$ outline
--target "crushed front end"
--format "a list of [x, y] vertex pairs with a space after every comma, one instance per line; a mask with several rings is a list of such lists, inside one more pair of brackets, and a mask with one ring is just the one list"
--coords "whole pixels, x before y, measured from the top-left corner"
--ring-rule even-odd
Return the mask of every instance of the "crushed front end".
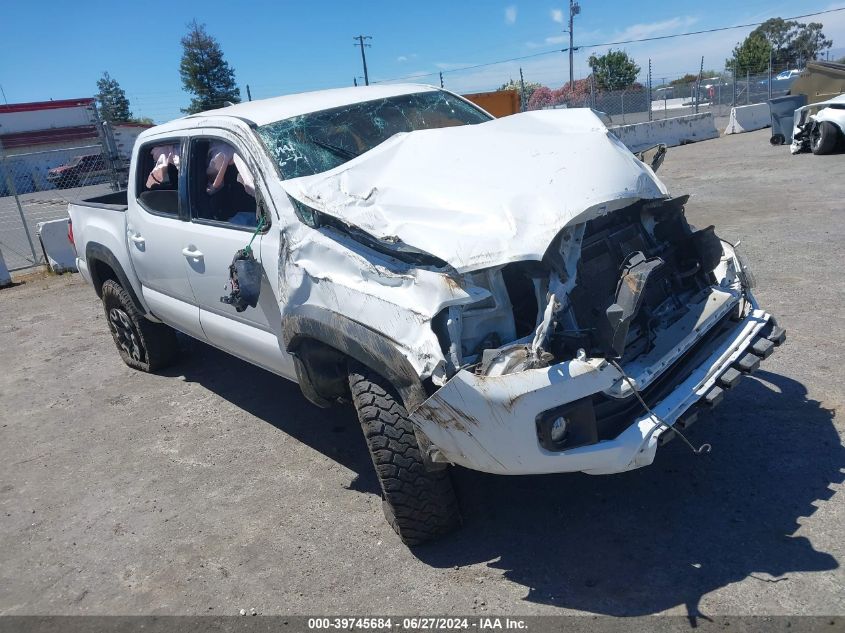
[[[312, 305], [341, 312], [354, 305], [354, 320], [382, 336], [415, 371], [421, 397], [404, 400], [431, 462], [452, 463], [483, 471], [508, 474], [583, 471], [593, 473], [619, 472], [651, 463], [657, 446], [693, 421], [700, 407], [715, 405], [743, 372], [751, 372], [785, 335], [752, 297], [752, 277], [731, 244], [719, 239], [711, 226], [700, 230], [690, 227], [683, 212], [687, 197], [673, 198], [651, 168], [632, 154], [589, 109], [523, 113], [478, 124], [397, 134], [369, 151], [329, 171], [284, 181], [282, 186], [310, 231], [291, 239], [283, 287], [293, 288]], [[649, 162], [657, 168], [662, 151]]]
[[515, 474], [582, 471], [594, 474], [621, 472], [652, 463], [657, 448], [694, 422], [702, 410], [714, 407], [743, 374], [752, 372], [785, 338], [785, 331], [754, 301], [752, 277], [732, 245], [717, 238], [711, 226], [697, 231], [686, 222], [683, 198], [642, 201], [563, 230], [541, 260], [519, 262], [464, 275], [465, 284], [488, 291], [480, 302], [446, 309], [433, 323], [448, 363], [442, 384], [411, 416], [430, 445], [429, 458], [492, 473]]

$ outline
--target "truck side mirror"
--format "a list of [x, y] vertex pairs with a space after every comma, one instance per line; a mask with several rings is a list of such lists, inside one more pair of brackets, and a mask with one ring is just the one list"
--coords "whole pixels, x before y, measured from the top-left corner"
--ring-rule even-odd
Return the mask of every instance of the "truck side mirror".
[[262, 267], [255, 259], [251, 250], [243, 249], [237, 252], [229, 268], [230, 274], [230, 294], [220, 298], [221, 302], [234, 306], [237, 312], [243, 312], [248, 307], [256, 307], [259, 299], [262, 275]]
[[660, 144], [646, 149], [636, 154], [637, 158], [646, 164], [650, 166], [653, 171], [656, 172], [662, 164], [665, 158], [667, 151], [667, 146], [664, 144]]

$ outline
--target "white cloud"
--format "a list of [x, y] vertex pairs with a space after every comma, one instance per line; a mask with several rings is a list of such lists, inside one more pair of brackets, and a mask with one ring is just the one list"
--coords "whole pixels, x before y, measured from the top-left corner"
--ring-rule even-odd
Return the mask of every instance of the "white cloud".
[[[747, 36], [753, 27], [666, 40], [627, 44], [623, 47], [642, 68], [640, 80], [644, 82], [651, 57], [655, 84], [682, 76], [687, 73], [697, 74], [703, 55], [705, 69], [721, 70], [733, 47]], [[561, 87], [568, 79], [568, 57], [564, 52], [535, 58], [458, 72], [450, 72], [444, 75], [446, 87], [459, 93], [493, 90], [513, 77], [518, 77], [521, 66], [527, 81], [538, 81], [553, 88]], [[606, 42], [680, 32], [698, 21], [693, 17], [677, 17], [646, 24], [636, 24], [613, 31], [576, 29], [576, 38], [584, 45], [597, 42]], [[834, 48], [841, 49], [845, 43], [845, 11], [811, 18], [824, 24], [824, 33], [834, 41]], [[583, 48], [575, 53], [575, 79], [587, 77], [590, 71], [586, 61], [590, 54], [606, 52], [606, 46], [598, 49]], [[792, 15], [785, 10], [773, 8], [763, 15], [741, 14], [734, 16], [733, 22], [739, 24], [761, 21], [773, 14]], [[526, 47], [540, 49], [568, 41], [568, 34], [555, 34], [543, 39], [526, 43]], [[435, 66], [442, 71], [472, 65], [468, 62], [454, 63], [441, 62]], [[437, 81], [436, 75], [420, 79], [432, 83]], [[478, 57], [474, 63], [489, 61], [486, 57]], [[827, 8], [837, 8], [833, 3]]]
[[516, 5], [511, 5], [506, 7], [504, 12], [505, 20], [505, 24], [511, 25], [515, 23], [517, 18], [517, 9]]
[[434, 65], [440, 70], [445, 71], [449, 71], [469, 66], [477, 65], [477, 62], [439, 62]]
[[621, 40], [640, 39], [663, 34], [680, 31], [692, 25], [698, 21], [698, 18], [691, 16], [680, 16], [657, 22], [636, 24], [629, 26], [612, 39]]
[[408, 61], [408, 57], [404, 55], [400, 55], [402, 56], [397, 57], [396, 61], [400, 63], [402, 63]]
[[563, 24], [564, 20], [564, 12], [560, 9], [551, 9], [550, 14], [551, 18], [554, 22]]

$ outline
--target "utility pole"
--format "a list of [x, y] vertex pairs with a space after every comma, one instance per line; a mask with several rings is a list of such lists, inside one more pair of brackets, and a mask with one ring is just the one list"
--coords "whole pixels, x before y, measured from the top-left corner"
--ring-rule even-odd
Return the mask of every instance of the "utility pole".
[[520, 101], [521, 111], [525, 113], [527, 105], [525, 98], [525, 90], [523, 72], [521, 66], [519, 70], [520, 76]]
[[771, 100], [772, 98], [772, 85], [773, 63], [773, 49], [770, 45], [769, 57], [768, 74], [768, 99]]
[[361, 35], [353, 37], [353, 39], [358, 41], [353, 45], [360, 46], [361, 50], [361, 54], [363, 66], [364, 76], [365, 85], [369, 85], [367, 64], [365, 54], [365, 47], [370, 47], [370, 44], [365, 43], [365, 40], [370, 40], [373, 38], [370, 36]]
[[580, 13], [580, 4], [575, 0], [569, 0], [569, 74], [570, 94], [574, 87], [574, 72], [573, 68], [574, 40], [573, 32], [574, 16]]
[[701, 60], [700, 69], [697, 80], [695, 84], [695, 98], [694, 102], [695, 106], [694, 111], [697, 114], [699, 111], [700, 93], [701, 85], [703, 70], [704, 57], [702, 56]]

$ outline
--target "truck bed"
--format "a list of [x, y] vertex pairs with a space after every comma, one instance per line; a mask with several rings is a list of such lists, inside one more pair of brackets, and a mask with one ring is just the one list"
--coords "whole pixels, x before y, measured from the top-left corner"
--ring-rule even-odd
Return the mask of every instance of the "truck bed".
[[106, 194], [78, 200], [73, 203], [75, 206], [88, 207], [94, 207], [125, 212], [128, 207], [128, 194], [126, 189]]

